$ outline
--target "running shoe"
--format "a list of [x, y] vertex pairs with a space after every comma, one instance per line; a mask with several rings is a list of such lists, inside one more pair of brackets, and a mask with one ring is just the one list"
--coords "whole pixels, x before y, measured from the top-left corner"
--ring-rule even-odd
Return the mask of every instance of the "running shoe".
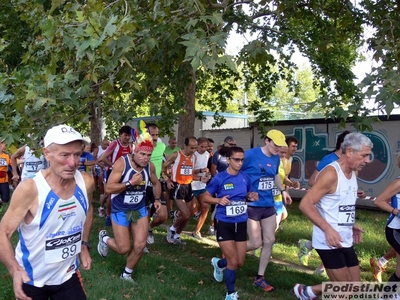
[[295, 294], [298, 299], [303, 300], [313, 300], [317, 299], [316, 297], [314, 298], [310, 297], [307, 293], [306, 290], [307, 286], [302, 284], [296, 284], [293, 289]]
[[380, 283], [382, 282], [382, 273], [386, 271], [386, 266], [382, 267], [379, 264], [379, 259], [371, 258], [370, 261], [370, 265], [372, 269], [373, 276], [376, 281]]
[[218, 262], [220, 259], [216, 257], [213, 257], [211, 260], [211, 265], [212, 265], [214, 269], [213, 273], [214, 279], [218, 282], [222, 282], [223, 280], [223, 271], [224, 269], [219, 267], [218, 264]]
[[255, 278], [253, 284], [253, 286], [259, 287], [263, 289], [264, 291], [269, 292], [274, 290], [274, 287], [269, 284], [265, 281], [264, 277], [260, 277], [259, 279]]
[[226, 296], [225, 300], [236, 300], [240, 297], [239, 296], [237, 292], [235, 292], [231, 294], [226, 294]]
[[210, 226], [208, 231], [208, 235], [214, 235], [215, 233], [215, 231], [214, 226]]
[[143, 253], [149, 253], [150, 252], [147, 246], [145, 246], [143, 250]]
[[130, 275], [128, 276], [129, 275], [124, 275], [123, 272], [120, 276], [120, 280], [121, 279], [130, 283], [134, 285], [137, 285], [137, 283], [132, 279]]
[[173, 231], [169, 228], [168, 227], [167, 234], [166, 238], [168, 243], [173, 244], [174, 244], [174, 242], [175, 238], [174, 240], [175, 231]]
[[98, 216], [101, 217], [105, 217], [105, 212], [103, 207], [99, 207], [98, 210]]
[[313, 274], [327, 279], [329, 278], [326, 272], [326, 269], [324, 268], [318, 268], [320, 267], [316, 268]]
[[308, 266], [308, 261], [311, 254], [311, 250], [306, 247], [306, 243], [309, 241], [305, 239], [300, 239], [298, 242], [298, 249], [299, 247], [298, 254], [298, 258], [301, 264], [305, 266]]
[[169, 218], [172, 219], [174, 218], [174, 212], [172, 209], [169, 213]]
[[173, 244], [178, 245], [186, 245], [186, 241], [185, 243], [184, 241], [180, 239], [180, 237], [176, 238], [174, 238]]
[[107, 257], [108, 253], [108, 246], [103, 240], [104, 237], [108, 235], [106, 231], [107, 230], [101, 230], [99, 233], [98, 238], [99, 236], [99, 240], [97, 248], [99, 254], [103, 257]]
[[200, 233], [192, 233], [191, 236], [196, 239], [201, 240], [203, 239]]
[[152, 230], [149, 230], [148, 233], [147, 240], [147, 244], [152, 245], [150, 244], [154, 244], [155, 240], [154, 239], [154, 235]]
[[197, 212], [193, 215], [193, 219], [197, 221], [199, 217], [201, 214], [201, 212]]

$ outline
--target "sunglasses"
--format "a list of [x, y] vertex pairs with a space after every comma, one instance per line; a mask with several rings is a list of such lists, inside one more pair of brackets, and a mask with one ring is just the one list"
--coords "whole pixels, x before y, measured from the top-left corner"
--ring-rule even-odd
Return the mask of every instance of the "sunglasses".
[[232, 146], [230, 147], [235, 147], [236, 145], [236, 143], [228, 143], [228, 145]]
[[235, 158], [229, 157], [230, 160], [234, 160], [236, 162], [243, 162], [244, 160], [244, 158]]

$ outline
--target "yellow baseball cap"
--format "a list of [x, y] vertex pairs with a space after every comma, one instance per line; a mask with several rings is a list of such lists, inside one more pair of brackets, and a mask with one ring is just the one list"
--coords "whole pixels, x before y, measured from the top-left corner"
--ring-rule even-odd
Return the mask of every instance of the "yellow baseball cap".
[[287, 148], [287, 144], [285, 140], [285, 136], [281, 131], [274, 129], [269, 131], [268, 131], [266, 136], [272, 140], [277, 146], [286, 146]]

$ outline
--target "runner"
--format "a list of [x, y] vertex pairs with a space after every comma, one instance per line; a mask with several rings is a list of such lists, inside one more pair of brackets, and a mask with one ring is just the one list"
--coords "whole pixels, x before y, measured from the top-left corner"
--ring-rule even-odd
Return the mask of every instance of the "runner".
[[[155, 214], [155, 207], [154, 205], [155, 199], [151, 182], [149, 182], [146, 192], [146, 197], [149, 203], [147, 203], [150, 208], [149, 215], [151, 219], [149, 226], [147, 241], [148, 244], [154, 244], [155, 240], [154, 239], [153, 228], [162, 224], [167, 220], [168, 216], [166, 202], [163, 191], [163, 185], [165, 188], [165, 183], [161, 175], [164, 158], [164, 151], [166, 147], [164, 143], [158, 141], [159, 135], [159, 129], [157, 125], [153, 123], [149, 123], [147, 126], [149, 130], [152, 140], [154, 147], [150, 160], [154, 164], [157, 178], [159, 179], [162, 192], [159, 200], [162, 205]], [[161, 183], [160, 178], [162, 181]]]
[[[107, 167], [107, 171], [103, 173], [104, 179], [104, 185], [106, 186], [108, 178], [112, 170], [113, 166], [117, 159], [124, 155], [132, 153], [132, 148], [130, 143], [131, 135], [131, 126], [122, 126], [119, 131], [119, 138], [111, 142], [108, 147], [106, 151], [102, 154], [98, 160], [98, 162], [103, 163]], [[110, 195], [106, 194], [104, 198], [105, 198], [106, 208], [106, 222], [105, 220], [107, 226], [111, 226], [111, 221], [110, 216], [111, 210]]]
[[[0, 197], [1, 195], [0, 204], [0, 213], [2, 210], [2, 203], [8, 203], [10, 199], [10, 193], [9, 178], [8, 174], [9, 168], [11, 165], [11, 159], [9, 154], [5, 152], [6, 148], [6, 145], [4, 141], [0, 141]], [[16, 176], [13, 172], [12, 177]]]
[[167, 183], [167, 187], [171, 189], [172, 195], [179, 210], [174, 219], [172, 226], [168, 229], [167, 238], [168, 243], [173, 244], [180, 244], [182, 245], [187, 244], [180, 239], [180, 234], [185, 227], [190, 217], [194, 213], [190, 211], [191, 207], [190, 201], [193, 199], [192, 195], [191, 182], [195, 179], [199, 180], [199, 176], [194, 177], [194, 169], [195, 159], [194, 152], [196, 151], [198, 143], [196, 137], [186, 137], [184, 143], [184, 149], [174, 153], [169, 156], [163, 166], [163, 174], [167, 174], [167, 170], [172, 164], [172, 174], [171, 178], [164, 175]]
[[276, 187], [282, 194], [283, 200], [287, 204], [291, 204], [291, 199], [281, 182], [278, 171], [280, 162], [280, 158], [278, 154], [281, 146], [287, 146], [284, 134], [278, 130], [273, 129], [267, 132], [265, 139], [265, 146], [251, 149], [245, 152], [245, 160], [242, 168], [242, 172], [248, 175], [251, 179], [253, 191], [258, 191], [259, 197], [259, 201], [248, 203], [248, 213], [247, 230], [249, 237], [247, 244], [247, 251], [254, 250], [262, 246], [258, 271], [253, 283], [254, 286], [259, 287], [268, 292], [275, 289], [263, 278], [270, 259], [275, 238], [276, 219], [273, 192], [274, 182]]
[[225, 300], [236, 300], [239, 296], [235, 290], [236, 280], [236, 272], [237, 268], [243, 266], [245, 260], [247, 244], [246, 240], [247, 218], [247, 210], [246, 201], [258, 201], [258, 194], [255, 192], [251, 192], [251, 182], [249, 177], [240, 171], [242, 165], [244, 160], [244, 152], [242, 148], [237, 147], [233, 147], [228, 149], [227, 156], [228, 168], [224, 171], [219, 173], [212, 179], [205, 192], [203, 198], [204, 202], [209, 203], [217, 204], [217, 210], [215, 220], [217, 236], [216, 237], [224, 258], [220, 259], [216, 257], [212, 258], [211, 263], [214, 268], [214, 277], [216, 281], [222, 282], [224, 277], [227, 288], [227, 292]]
[[[111, 216], [114, 238], [110, 237], [106, 230], [100, 230], [99, 235], [98, 252], [103, 257], [107, 257], [109, 247], [115, 252], [122, 255], [128, 254], [126, 265], [120, 277], [122, 279], [135, 284], [131, 276], [134, 269], [141, 259], [146, 243], [149, 223], [147, 218], [148, 214], [146, 206], [146, 190], [149, 180], [153, 185], [153, 192], [155, 196], [155, 200], [154, 204], [157, 213], [161, 206], [160, 200], [161, 192], [161, 187], [156, 174], [155, 165], [150, 160], [154, 147], [152, 143], [151, 137], [147, 132], [141, 134], [136, 143], [134, 153], [120, 157], [115, 163], [106, 186], [106, 192], [111, 195], [112, 203], [112, 207]], [[133, 240], [133, 248], [132, 246], [131, 235]]]
[[[44, 139], [44, 154], [49, 164], [48, 168], [37, 173], [35, 177], [24, 180], [18, 186], [13, 194], [11, 203], [0, 224], [0, 259], [5, 265], [12, 276], [15, 296], [18, 300], [39, 299], [68, 300], [82, 300], [86, 298], [78, 268], [79, 264], [85, 270], [90, 270], [92, 261], [89, 252], [89, 237], [92, 221], [92, 195], [94, 188], [94, 179], [87, 174], [76, 171], [84, 140], [81, 135], [72, 128], [66, 125], [58, 125], [48, 130]], [[12, 235], [18, 229], [20, 239], [14, 253], [10, 239]]]
[[[207, 150], [209, 143], [207, 137], [201, 137], [197, 139], [198, 143], [196, 152], [194, 154], [196, 158], [195, 163], [194, 170], [194, 174], [198, 176], [200, 180], [193, 180], [191, 184], [194, 197], [197, 200], [200, 212], [197, 218], [197, 224], [192, 236], [193, 237], [200, 240], [203, 239], [200, 232], [204, 224], [208, 214], [209, 210], [209, 204], [204, 202], [203, 199], [204, 192], [206, 191], [206, 183], [211, 176], [207, 165], [209, 158], [210, 154]], [[206, 182], [202, 179], [203, 175], [207, 177]]]
[[[342, 151], [341, 157], [324, 168], [320, 173], [316, 182], [301, 200], [299, 208], [314, 225], [313, 230], [312, 242], [324, 265], [329, 279], [333, 282], [337, 281], [360, 282], [360, 270], [358, 258], [352, 245], [362, 241], [362, 229], [355, 224], [355, 205], [358, 187], [357, 183], [356, 172], [360, 171], [366, 164], [370, 162], [371, 150], [373, 146], [371, 140], [361, 133], [350, 133], [345, 137], [341, 147]], [[297, 297], [302, 300], [313, 299], [322, 294], [322, 285], [308, 286], [296, 284], [293, 289]]]

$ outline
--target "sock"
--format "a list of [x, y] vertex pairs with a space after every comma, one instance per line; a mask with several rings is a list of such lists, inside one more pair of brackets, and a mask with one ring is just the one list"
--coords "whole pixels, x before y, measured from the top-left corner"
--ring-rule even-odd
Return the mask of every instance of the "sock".
[[126, 266], [123, 272], [123, 276], [126, 277], [131, 276], [131, 275], [133, 271], [134, 270], [127, 267]]
[[257, 273], [256, 280], [257, 280], [263, 277], [262, 275], [258, 275]]
[[151, 228], [149, 228], [148, 232], [151, 233], [153, 232], [153, 229]]
[[305, 243], [305, 247], [311, 250], [313, 249], [312, 245], [312, 241], [308, 240], [310, 241], [308, 241]]
[[385, 259], [383, 255], [378, 261], [378, 263], [380, 267], [384, 267], [388, 262], [389, 261]]
[[171, 224], [170, 230], [174, 232], [176, 232], [176, 228], [172, 225]]
[[107, 244], [107, 240], [110, 238], [107, 234], [107, 236], [104, 236], [102, 239], [105, 244]]
[[311, 298], [313, 298], [311, 299], [318, 297], [313, 293], [312, 288], [311, 286], [307, 286], [306, 289], [306, 294]]
[[176, 233], [174, 235], [174, 239], [179, 239], [180, 238], [180, 234]]
[[236, 270], [232, 270], [228, 268], [225, 268], [224, 273], [224, 277], [228, 292], [228, 294], [235, 292], [236, 273]]
[[226, 258], [222, 258], [224, 259], [220, 259], [217, 264], [219, 268], [225, 268], [227, 266], [227, 262]]

